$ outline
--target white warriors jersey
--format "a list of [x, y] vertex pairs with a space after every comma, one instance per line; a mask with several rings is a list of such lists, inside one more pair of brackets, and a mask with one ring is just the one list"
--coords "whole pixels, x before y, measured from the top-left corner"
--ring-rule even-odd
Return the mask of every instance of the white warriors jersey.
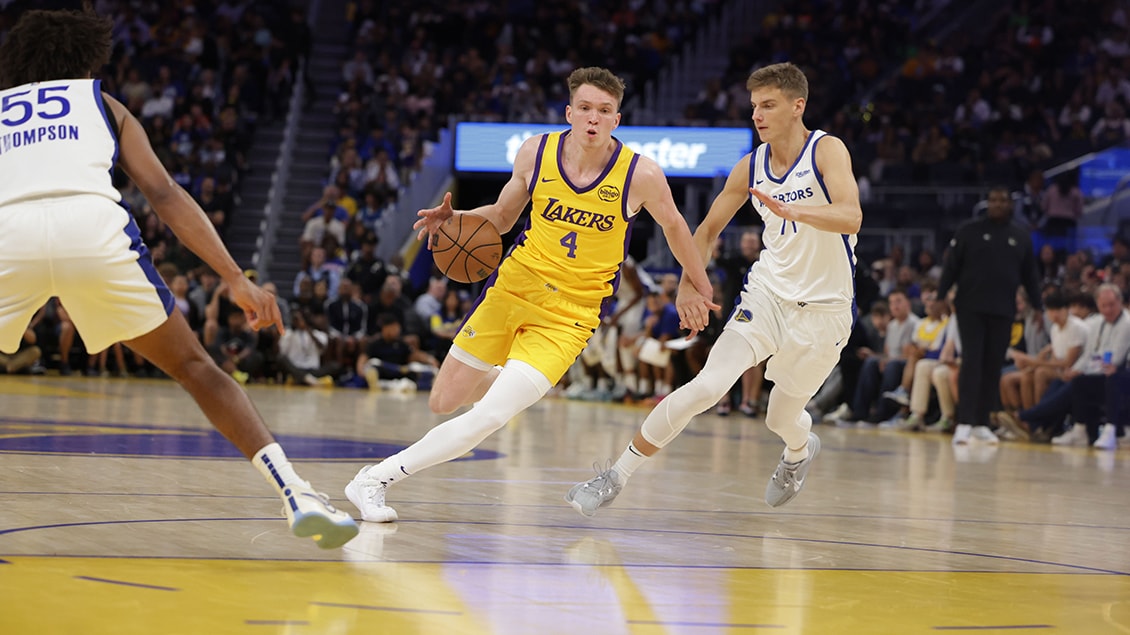
[[[755, 279], [783, 300], [831, 307], [851, 305], [854, 299], [854, 281], [856, 236], [819, 230], [809, 225], [786, 220], [774, 214], [759, 201], [751, 196], [752, 205], [760, 214], [765, 225], [762, 236], [763, 248], [758, 261], [751, 267], [749, 281]], [[751, 156], [750, 185], [778, 200], [797, 206], [829, 204], [831, 200], [815, 161], [816, 146], [826, 133], [815, 129], [810, 134], [801, 152], [787, 172], [779, 177], [772, 173], [769, 163], [769, 144], [761, 144]]]
[[113, 187], [111, 171], [118, 154], [118, 147], [103, 100], [100, 80], [80, 79], [32, 83], [0, 91], [0, 207], [20, 202], [75, 195], [99, 195], [120, 203], [120, 193]]

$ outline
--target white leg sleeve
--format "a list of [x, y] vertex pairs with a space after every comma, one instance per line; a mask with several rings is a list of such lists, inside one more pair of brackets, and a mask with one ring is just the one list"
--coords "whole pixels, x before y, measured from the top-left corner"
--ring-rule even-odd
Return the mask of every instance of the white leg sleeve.
[[803, 408], [809, 400], [809, 396], [796, 396], [787, 394], [777, 386], [770, 392], [769, 401], [765, 416], [765, 423], [769, 428], [785, 441], [787, 447], [794, 450], [802, 449], [807, 442], [812, 425], [811, 415]]
[[731, 331], [723, 331], [711, 351], [701, 372], [693, 379], [664, 398], [646, 418], [641, 430], [643, 437], [654, 446], [662, 448], [672, 441], [686, 426], [692, 417], [712, 407], [730, 389], [745, 370], [757, 364], [761, 360], [745, 338]]
[[427, 468], [459, 457], [473, 449], [492, 433], [501, 428], [513, 417], [538, 401], [551, 387], [549, 380], [540, 372], [525, 362], [509, 360], [484, 396], [466, 412], [435, 427], [417, 442], [378, 465], [373, 475], [384, 480], [396, 480], [396, 475], [412, 474]]

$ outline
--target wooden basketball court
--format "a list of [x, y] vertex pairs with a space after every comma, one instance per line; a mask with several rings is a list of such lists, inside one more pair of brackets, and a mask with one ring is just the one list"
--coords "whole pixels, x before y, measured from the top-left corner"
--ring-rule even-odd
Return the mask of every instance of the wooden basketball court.
[[[429, 470], [392, 489], [389, 498], [402, 519], [394, 525], [368, 525], [344, 550], [327, 552], [289, 535], [276, 498], [258, 473], [211, 429], [185, 393], [169, 381], [6, 376], [0, 379], [0, 634], [131, 633], [711, 634], [732, 633], [899, 634], [954, 632], [1130, 634], [1130, 453], [1014, 444], [955, 452], [946, 436], [818, 427], [824, 446], [801, 497], [776, 511], [763, 503], [764, 488], [782, 447], [760, 421], [701, 415], [676, 442], [634, 476], [615, 504], [586, 520], [561, 500], [569, 486], [592, 475], [591, 463], [618, 456], [647, 411], [626, 406], [544, 399], [466, 458]], [[248, 390], [304, 476], [349, 511], [341, 489], [361, 466], [409, 444], [441, 420], [427, 411], [426, 397], [310, 388], [252, 387]]]

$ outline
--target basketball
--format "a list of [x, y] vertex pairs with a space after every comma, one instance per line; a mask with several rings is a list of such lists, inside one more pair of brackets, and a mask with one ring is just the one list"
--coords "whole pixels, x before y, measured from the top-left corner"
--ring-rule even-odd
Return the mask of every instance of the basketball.
[[439, 229], [434, 238], [432, 249], [433, 260], [443, 274], [452, 280], [465, 283], [477, 282], [484, 279], [494, 272], [501, 260], [503, 251], [501, 237], [495, 226], [485, 218], [475, 214], [464, 213], [452, 216]]

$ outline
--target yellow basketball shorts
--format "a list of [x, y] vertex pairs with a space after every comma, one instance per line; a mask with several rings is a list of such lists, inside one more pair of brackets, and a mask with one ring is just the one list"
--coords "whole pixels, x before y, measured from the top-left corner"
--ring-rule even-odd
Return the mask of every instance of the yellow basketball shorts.
[[487, 364], [501, 365], [510, 359], [526, 362], [544, 374], [551, 384], [556, 384], [576, 359], [599, 324], [600, 306], [587, 306], [570, 301], [552, 284], [540, 279], [527, 269], [515, 262], [506, 262], [500, 269], [465, 321], [453, 344]]

